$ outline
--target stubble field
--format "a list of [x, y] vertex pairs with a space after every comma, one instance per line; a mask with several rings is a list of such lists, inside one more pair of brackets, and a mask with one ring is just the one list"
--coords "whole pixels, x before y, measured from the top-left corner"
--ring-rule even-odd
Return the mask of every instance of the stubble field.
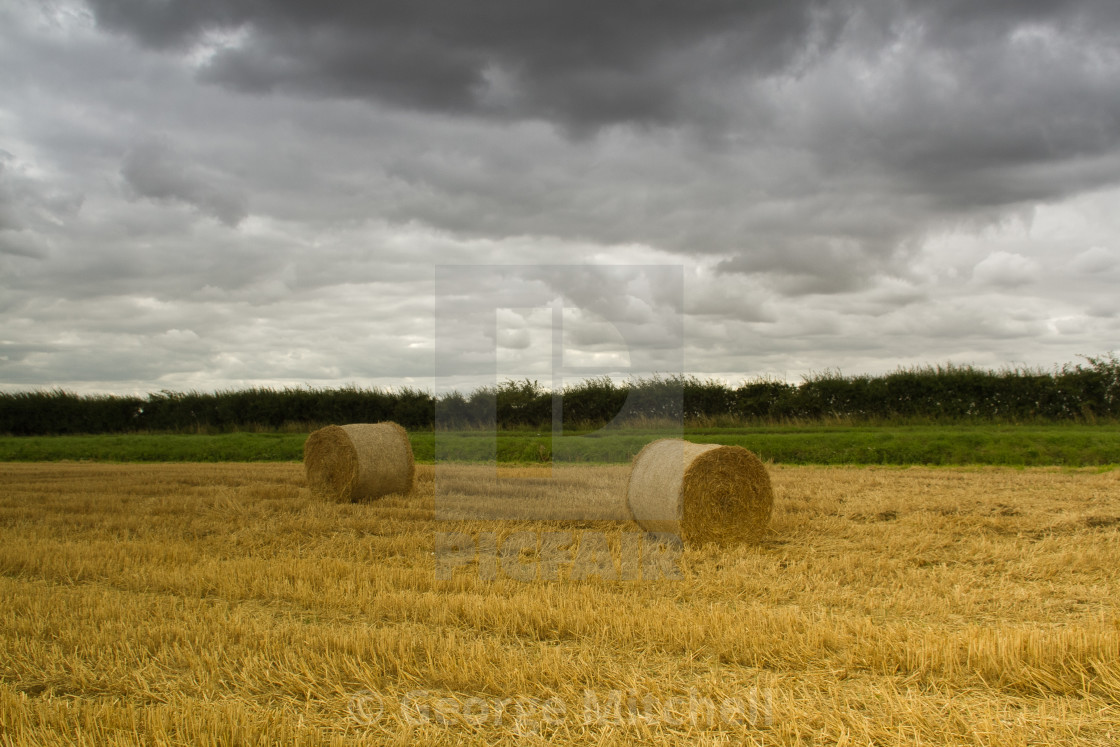
[[[727, 550], [689, 549], [679, 559], [680, 580], [520, 580], [483, 573], [483, 564], [460, 563], [450, 578], [437, 578], [436, 537], [441, 534], [604, 537], [619, 563], [637, 526], [617, 518], [628, 468], [609, 466], [489, 470], [479, 466], [419, 466], [415, 493], [366, 504], [338, 505], [312, 502], [297, 464], [0, 464], [0, 744], [349, 744], [486, 743], [1115, 745], [1120, 734], [1120, 472], [1007, 469], [771, 467], [776, 499], [770, 530], [761, 544]], [[463, 517], [517, 501], [555, 519], [494, 520], [437, 518], [436, 481], [442, 506]]]

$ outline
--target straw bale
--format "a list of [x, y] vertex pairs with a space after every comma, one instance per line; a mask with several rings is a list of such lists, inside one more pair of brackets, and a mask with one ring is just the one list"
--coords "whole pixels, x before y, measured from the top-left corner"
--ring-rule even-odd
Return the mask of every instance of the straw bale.
[[648, 444], [634, 459], [627, 489], [627, 504], [633, 519], [646, 531], [676, 533], [686, 545], [695, 546], [711, 542], [721, 546], [756, 541], [766, 528], [772, 511], [773, 493], [768, 472], [759, 457], [743, 447], [712, 444], [696, 444], [677, 439], [662, 439]]
[[411, 490], [414, 474], [414, 460], [406, 430], [392, 421], [373, 424], [355, 424], [325, 427], [310, 434], [304, 446], [304, 464], [308, 484], [314, 497], [327, 501], [346, 502], [372, 499], [391, 493], [406, 493]]

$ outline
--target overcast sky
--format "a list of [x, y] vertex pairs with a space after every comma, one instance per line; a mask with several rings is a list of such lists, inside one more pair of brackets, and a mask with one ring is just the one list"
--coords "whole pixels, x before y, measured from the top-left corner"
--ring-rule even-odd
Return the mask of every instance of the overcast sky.
[[[12, 0], [0, 4], [0, 389], [62, 387], [84, 392], [134, 392], [272, 385], [411, 385], [427, 389], [479, 381], [476, 365], [433, 382], [438, 345], [457, 337], [437, 330], [437, 292], [456, 297], [441, 308], [489, 309], [499, 375], [548, 378], [555, 350], [570, 370], [615, 372], [664, 367], [730, 380], [766, 375], [793, 380], [825, 368], [872, 374], [924, 363], [1048, 366], [1120, 348], [1120, 5], [1113, 0], [806, 1], [364, 0]], [[436, 275], [442, 265], [519, 265], [508, 284]], [[585, 273], [549, 271], [557, 263], [608, 266]], [[618, 265], [680, 267], [647, 275]], [[551, 329], [563, 317], [563, 338], [554, 346]]]

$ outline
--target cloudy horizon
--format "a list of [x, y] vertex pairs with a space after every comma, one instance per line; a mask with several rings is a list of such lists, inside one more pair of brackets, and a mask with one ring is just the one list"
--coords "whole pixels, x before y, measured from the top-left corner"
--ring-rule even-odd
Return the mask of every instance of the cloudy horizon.
[[[558, 343], [575, 370], [627, 373], [641, 344], [644, 364], [729, 381], [765, 376], [794, 381], [817, 370], [878, 374], [924, 363], [1045, 368], [1118, 349], [1120, 265], [1120, 7], [1109, 0], [922, 3], [912, 0], [645, 3], [511, 2], [477, 5], [434, 0], [304, 3], [294, 0], [54, 0], [0, 6], [0, 389], [127, 393], [254, 386], [408, 386], [437, 390], [437, 268], [452, 266], [679, 267], [681, 294], [632, 274], [527, 273], [525, 298], [496, 307], [493, 335], [498, 376], [547, 379]], [[466, 308], [493, 306], [495, 288], [466, 282], [454, 292]], [[465, 388], [486, 379], [469, 365], [443, 382]], [[659, 351], [678, 323], [683, 349], [677, 358]], [[563, 316], [564, 340], [554, 344], [551, 324]]]

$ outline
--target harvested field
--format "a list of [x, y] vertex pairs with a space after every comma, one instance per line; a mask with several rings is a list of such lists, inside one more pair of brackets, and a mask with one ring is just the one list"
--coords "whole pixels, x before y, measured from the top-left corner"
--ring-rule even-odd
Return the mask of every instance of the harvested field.
[[[415, 493], [357, 505], [313, 501], [298, 464], [109, 465], [0, 463], [0, 744], [330, 744], [521, 743], [1115, 745], [1120, 730], [1120, 472], [1007, 469], [771, 467], [775, 509], [760, 544], [683, 551], [680, 580], [486, 580], [470, 562], [442, 581], [435, 576], [437, 533], [492, 534], [499, 539], [529, 532], [602, 536], [616, 553], [637, 527], [612, 513], [625, 493], [627, 467], [506, 468], [440, 466], [438, 503], [434, 467], [417, 466]], [[504, 516], [510, 500], [531, 508], [528, 518], [482, 521], [470, 515]], [[454, 519], [436, 520], [436, 504], [453, 506]]]

